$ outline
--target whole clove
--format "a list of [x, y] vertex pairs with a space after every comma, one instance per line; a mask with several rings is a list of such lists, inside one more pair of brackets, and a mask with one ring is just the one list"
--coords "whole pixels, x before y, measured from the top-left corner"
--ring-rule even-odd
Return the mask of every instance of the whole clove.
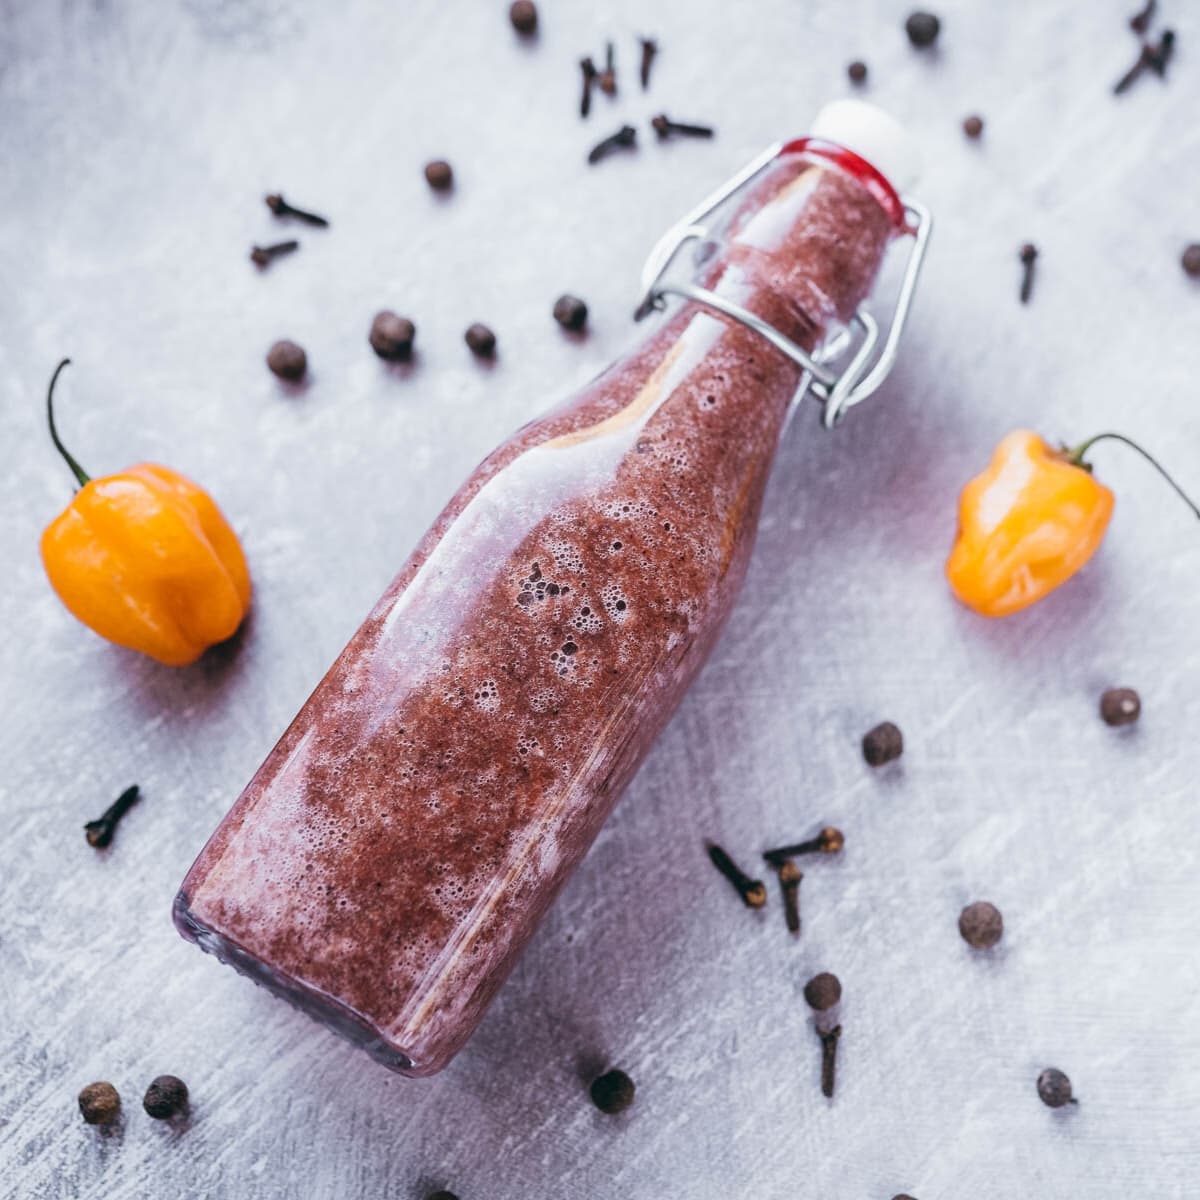
[[726, 852], [718, 845], [711, 842], [708, 846], [708, 852], [712, 862], [738, 892], [747, 906], [760, 909], [765, 903], [767, 896], [765, 884], [761, 881], [753, 879], [740, 870]]
[[1126, 687], [1109, 688], [1101, 695], [1099, 706], [1100, 715], [1105, 723], [1113, 728], [1135, 723], [1140, 717], [1141, 706], [1140, 697], [1136, 690]]
[[1035, 274], [1035, 265], [1039, 252], [1036, 246], [1031, 243], [1025, 243], [1021, 248], [1019, 254], [1019, 260], [1022, 266], [1022, 273], [1019, 294], [1021, 304], [1027, 304], [1031, 298]]
[[269, 194], [264, 198], [266, 204], [276, 216], [293, 218], [311, 226], [323, 228], [328, 227], [330, 223], [328, 219], [315, 213], [297, 207], [288, 203], [281, 194]]
[[1052, 1108], [1079, 1103], [1073, 1096], [1071, 1081], [1062, 1071], [1055, 1068], [1047, 1068], [1039, 1074], [1037, 1081], [1037, 1092], [1043, 1103]]
[[799, 842], [775, 848], [764, 852], [763, 857], [770, 865], [778, 867], [786, 860], [793, 857], [813, 853], [838, 853], [844, 847], [845, 841], [843, 833], [834, 827], [824, 827], [816, 837]]
[[188, 1088], [182, 1080], [172, 1075], [162, 1075], [155, 1078], [148, 1087], [143, 1099], [143, 1107], [150, 1117], [160, 1120], [167, 1120], [185, 1112], [188, 1106]]
[[1129, 26], [1137, 35], [1144, 35], [1153, 19], [1157, 6], [1157, 0], [1146, 0], [1144, 7], [1129, 19]]
[[789, 859], [781, 865], [778, 873], [784, 900], [786, 927], [793, 934], [800, 934], [801, 924], [799, 904], [799, 887], [804, 875]]
[[623, 125], [618, 131], [596, 144], [589, 153], [587, 157], [589, 164], [596, 164], [616, 151], [625, 148], [634, 148], [636, 144], [636, 128], [629, 125]]
[[617, 89], [615, 67], [615, 47], [613, 42], [609, 41], [606, 45], [605, 66], [598, 76], [597, 83], [601, 91], [611, 97], [616, 95]]
[[538, 12], [533, 0], [513, 0], [509, 13], [511, 25], [521, 36], [530, 36], [537, 32], [538, 24]]
[[598, 74], [593, 59], [589, 56], [580, 60], [580, 66], [582, 74], [582, 90], [580, 108], [580, 115], [585, 118], [590, 116], [592, 93]]
[[1173, 30], [1165, 29], [1160, 36], [1158, 43], [1143, 42], [1140, 48], [1139, 55], [1133, 64], [1114, 85], [1113, 90], [1114, 94], [1119, 95], [1129, 90], [1145, 71], [1150, 70], [1161, 78], [1165, 76], [1167, 66], [1173, 55], [1176, 36]]
[[659, 114], [651, 119], [651, 124], [660, 140], [664, 140], [674, 135], [689, 137], [710, 138], [714, 136], [715, 130], [711, 127], [698, 124], [673, 121], [664, 114]]
[[105, 848], [111, 844], [118, 823], [129, 810], [139, 799], [139, 788], [136, 784], [126, 788], [98, 819], [86, 823], [84, 827], [86, 839], [89, 845], [95, 848]]
[[111, 1083], [104, 1081], [98, 1081], [85, 1086], [78, 1095], [78, 1103], [81, 1114], [85, 1122], [90, 1125], [108, 1125], [115, 1121], [119, 1115], [121, 1106], [119, 1094]]
[[635, 1084], [628, 1074], [619, 1069], [612, 1069], [593, 1080], [589, 1090], [592, 1101], [599, 1110], [607, 1114], [617, 1114], [632, 1105], [635, 1093]]
[[288, 240], [264, 246], [253, 246], [249, 256], [251, 261], [260, 268], [266, 268], [275, 258], [289, 254], [299, 249], [300, 243], [296, 240]]
[[642, 37], [638, 39], [641, 47], [641, 55], [639, 75], [642, 91], [648, 90], [652, 65], [658, 51], [656, 39]]
[[826, 1099], [834, 1096], [837, 1046], [843, 1029], [840, 1024], [831, 1029], [820, 1033], [822, 1048], [821, 1090]]

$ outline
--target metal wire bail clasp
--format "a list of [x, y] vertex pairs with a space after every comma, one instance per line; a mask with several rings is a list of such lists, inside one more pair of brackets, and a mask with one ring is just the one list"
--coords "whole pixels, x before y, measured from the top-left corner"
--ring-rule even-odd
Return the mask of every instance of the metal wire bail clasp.
[[707, 217], [794, 144], [781, 142], [772, 144], [666, 231], [650, 252], [641, 273], [642, 300], [634, 314], [636, 320], [665, 307], [665, 295], [673, 294], [689, 298], [749, 327], [803, 368], [792, 406], [810, 392], [823, 403], [823, 426], [831, 429], [849, 409], [871, 396], [881, 386], [894, 366], [932, 229], [932, 216], [923, 205], [904, 197], [901, 202], [911, 243], [891, 317], [881, 341], [880, 325], [865, 307], [860, 305], [849, 326], [812, 355], [768, 322], [726, 298], [690, 282], [672, 282], [664, 278], [679, 250], [689, 241], [708, 239]]

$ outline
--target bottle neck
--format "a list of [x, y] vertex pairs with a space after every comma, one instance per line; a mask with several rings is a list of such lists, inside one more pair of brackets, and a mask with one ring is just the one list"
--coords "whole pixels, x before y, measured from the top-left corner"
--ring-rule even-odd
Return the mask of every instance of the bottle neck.
[[752, 312], [808, 351], [816, 349], [834, 329], [850, 320], [873, 286], [890, 239], [897, 231], [896, 210], [883, 203], [878, 187], [822, 153], [805, 150], [782, 155], [759, 179], [731, 216], [720, 251], [701, 271], [698, 284]]

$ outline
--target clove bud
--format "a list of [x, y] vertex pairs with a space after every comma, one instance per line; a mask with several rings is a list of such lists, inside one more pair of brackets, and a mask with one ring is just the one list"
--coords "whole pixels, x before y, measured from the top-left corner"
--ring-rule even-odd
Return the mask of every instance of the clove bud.
[[652, 118], [651, 124], [660, 140], [664, 140], [674, 135], [703, 138], [713, 138], [715, 131], [712, 127], [692, 123], [678, 122], [670, 119], [664, 114], [660, 114]]
[[275, 215], [283, 217], [290, 217], [315, 227], [328, 227], [329, 221], [324, 217], [289, 204], [281, 194], [268, 194], [265, 198], [265, 202]]
[[139, 799], [139, 785], [131, 785], [107, 808], [100, 818], [86, 823], [84, 827], [87, 843], [95, 848], [105, 848], [110, 844], [118, 824], [122, 818]]
[[604, 139], [591, 149], [586, 160], [591, 164], [598, 163], [617, 150], [623, 148], [634, 148], [636, 144], [636, 127], [625, 125], [615, 133]]
[[766, 902], [766, 888], [762, 881], [753, 879], [740, 870], [726, 852], [718, 845], [710, 842], [708, 849], [710, 859], [717, 868], [730, 882], [738, 892], [747, 906], [760, 909]]

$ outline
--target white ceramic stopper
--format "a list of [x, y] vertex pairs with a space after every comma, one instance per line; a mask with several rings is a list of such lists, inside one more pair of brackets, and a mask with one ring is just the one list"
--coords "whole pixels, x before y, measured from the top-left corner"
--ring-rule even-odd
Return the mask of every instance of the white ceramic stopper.
[[905, 128], [891, 115], [874, 105], [855, 99], [844, 99], [831, 102], [822, 107], [810, 129], [810, 134], [838, 144], [863, 158], [885, 177], [897, 192], [903, 193], [915, 183], [921, 172], [921, 156], [916, 144]]

